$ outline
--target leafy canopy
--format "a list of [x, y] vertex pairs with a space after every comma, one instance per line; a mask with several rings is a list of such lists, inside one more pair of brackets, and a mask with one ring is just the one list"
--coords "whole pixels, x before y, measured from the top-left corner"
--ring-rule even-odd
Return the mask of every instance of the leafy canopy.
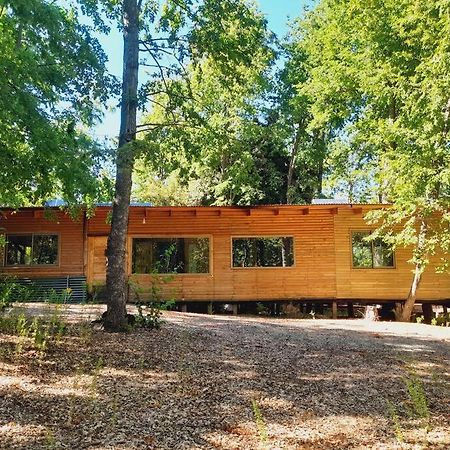
[[84, 131], [100, 117], [100, 104], [105, 102], [113, 84], [105, 69], [106, 56], [88, 27], [79, 22], [76, 11], [62, 6], [57, 2], [46, 0], [5, 0], [0, 7], [0, 127], [0, 204], [14, 206], [39, 203], [53, 195], [60, 195], [70, 202], [74, 202], [99, 196], [102, 188], [96, 178], [102, 156], [102, 148]]

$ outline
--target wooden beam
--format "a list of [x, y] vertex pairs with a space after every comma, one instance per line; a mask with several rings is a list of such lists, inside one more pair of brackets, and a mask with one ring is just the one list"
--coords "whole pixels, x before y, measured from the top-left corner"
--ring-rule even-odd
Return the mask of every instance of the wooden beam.
[[338, 213], [338, 208], [336, 207], [334, 208], [330, 208], [330, 210], [329, 210], [332, 215], [337, 215]]
[[305, 208], [301, 209], [301, 214], [304, 215], [308, 215], [310, 211], [310, 209], [308, 208]]
[[352, 206], [352, 210], [354, 214], [362, 214], [363, 209], [362, 208], [362, 207], [353, 208]]
[[280, 212], [279, 208], [274, 208], [273, 211], [274, 215], [279, 215], [280, 213]]

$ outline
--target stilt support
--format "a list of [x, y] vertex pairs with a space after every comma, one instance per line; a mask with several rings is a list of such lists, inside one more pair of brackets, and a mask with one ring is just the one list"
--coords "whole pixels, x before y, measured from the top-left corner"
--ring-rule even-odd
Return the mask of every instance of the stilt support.
[[234, 304], [232, 304], [232, 311], [234, 316], [237, 316], [238, 314], [238, 304], [236, 303]]
[[347, 310], [348, 318], [354, 318], [354, 309], [353, 304], [352, 302], [348, 302], [347, 305]]
[[183, 303], [181, 306], [181, 312], [186, 313], [187, 313], [187, 304]]
[[213, 303], [211, 302], [209, 302], [207, 307], [207, 311], [208, 315], [212, 315], [213, 313]]
[[423, 303], [422, 306], [422, 310], [424, 318], [424, 322], [427, 324], [431, 324], [431, 322], [433, 318], [433, 305], [429, 303]]
[[338, 305], [336, 301], [333, 301], [332, 304], [332, 317], [333, 319], [337, 319]]

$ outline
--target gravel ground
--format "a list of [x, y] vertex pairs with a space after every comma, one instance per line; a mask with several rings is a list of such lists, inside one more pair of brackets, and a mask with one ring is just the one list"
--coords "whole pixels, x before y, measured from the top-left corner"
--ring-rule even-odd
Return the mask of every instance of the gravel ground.
[[[57, 344], [52, 345], [44, 357], [27, 347], [18, 355], [16, 350], [18, 337], [0, 333], [0, 449], [123, 449], [396, 449], [450, 449], [450, 329], [419, 324], [374, 323], [361, 320], [296, 320], [166, 313], [167, 324], [159, 331], [137, 330], [127, 334], [109, 334], [81, 322], [101, 314], [101, 308], [75, 306], [63, 311], [66, 320], [71, 321], [68, 334]], [[426, 400], [428, 406], [422, 407], [422, 418], [415, 412]]]

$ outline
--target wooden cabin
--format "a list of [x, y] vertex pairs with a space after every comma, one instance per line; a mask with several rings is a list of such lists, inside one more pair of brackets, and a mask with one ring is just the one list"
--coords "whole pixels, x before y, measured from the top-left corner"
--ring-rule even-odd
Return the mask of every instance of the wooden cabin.
[[[407, 297], [412, 279], [411, 252], [407, 249], [398, 249], [393, 252], [382, 241], [368, 242], [363, 238], [372, 230], [364, 220], [365, 213], [382, 205], [285, 205], [242, 207], [130, 207], [128, 237], [127, 270], [130, 281], [130, 299], [149, 296], [154, 276], [160, 276], [163, 295], [181, 302], [316, 301], [356, 301], [363, 303], [402, 301]], [[73, 280], [85, 280], [89, 287], [105, 284], [105, 248], [110, 227], [108, 221], [111, 211], [110, 206], [98, 206], [90, 219], [83, 213], [77, 221], [57, 208], [24, 208], [16, 211], [4, 209], [0, 217], [0, 232], [6, 235], [7, 244], [0, 258], [2, 274], [13, 274], [19, 279], [42, 280], [60, 280], [60, 284], [70, 287]], [[425, 274], [419, 292], [419, 302], [448, 303], [450, 298], [450, 275], [436, 274], [432, 263]]]

